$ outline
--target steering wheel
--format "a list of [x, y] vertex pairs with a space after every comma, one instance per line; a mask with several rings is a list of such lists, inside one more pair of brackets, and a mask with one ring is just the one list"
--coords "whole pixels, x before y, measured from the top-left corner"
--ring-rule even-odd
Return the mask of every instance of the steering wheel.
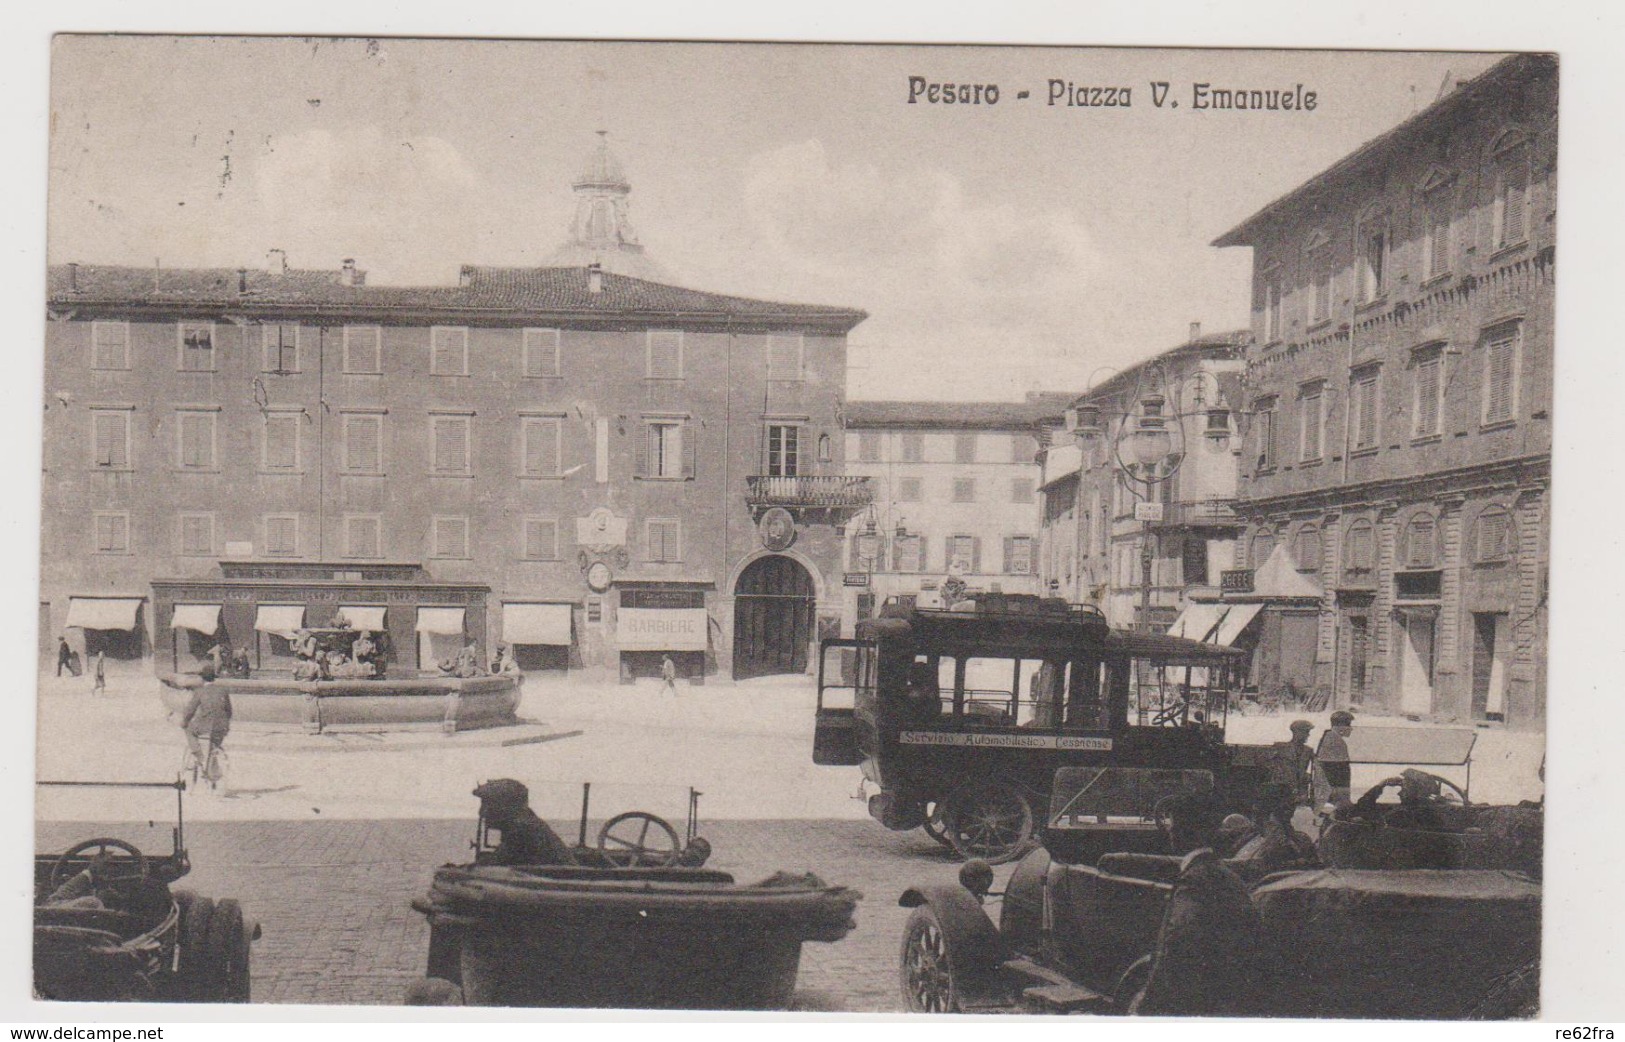
[[[67, 881], [68, 877], [88, 866], [80, 863], [98, 857], [110, 851], [121, 851], [133, 860], [125, 865], [115, 865], [98, 873], [96, 882], [115, 888], [132, 888], [145, 882], [150, 874], [150, 866], [144, 854], [132, 844], [116, 838], [98, 837], [78, 843], [63, 853], [54, 863], [49, 878], [49, 889], [54, 891]], [[84, 857], [94, 849], [94, 854]]]
[[1191, 703], [1181, 700], [1165, 707], [1152, 716], [1152, 726], [1176, 725], [1183, 723]]
[[628, 865], [632, 867], [668, 867], [676, 864], [682, 855], [680, 840], [674, 828], [662, 818], [645, 812], [633, 811], [620, 814], [607, 821], [601, 829], [597, 839], [597, 847], [608, 855], [619, 851], [629, 857]]

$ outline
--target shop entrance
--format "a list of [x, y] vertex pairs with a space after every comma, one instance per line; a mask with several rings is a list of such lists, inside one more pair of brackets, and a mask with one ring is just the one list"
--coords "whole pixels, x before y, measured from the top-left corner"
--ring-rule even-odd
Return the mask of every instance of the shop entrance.
[[814, 636], [815, 590], [811, 574], [792, 557], [766, 556], [751, 563], [740, 576], [735, 587], [733, 658], [733, 675], [736, 680], [765, 675], [805, 673], [808, 665], [809, 649]]

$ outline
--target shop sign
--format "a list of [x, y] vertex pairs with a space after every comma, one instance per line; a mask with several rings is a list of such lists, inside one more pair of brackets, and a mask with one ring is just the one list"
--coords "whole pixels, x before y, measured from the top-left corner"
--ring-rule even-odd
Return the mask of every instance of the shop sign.
[[866, 587], [870, 585], [870, 576], [866, 573], [855, 573], [849, 572], [844, 574], [843, 581], [844, 586], [851, 587]]

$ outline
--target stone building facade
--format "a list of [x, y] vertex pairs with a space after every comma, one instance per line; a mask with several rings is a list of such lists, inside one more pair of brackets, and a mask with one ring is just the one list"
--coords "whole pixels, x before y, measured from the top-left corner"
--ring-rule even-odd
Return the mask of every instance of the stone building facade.
[[[57, 635], [116, 660], [172, 659], [170, 607], [154, 615], [152, 581], [214, 577], [222, 561], [321, 564], [338, 579], [391, 565], [417, 565], [430, 581], [489, 587], [482, 651], [513, 642], [525, 668], [657, 675], [665, 653], [690, 677], [804, 670], [820, 624], [839, 626], [842, 524], [870, 500], [865, 482], [842, 476], [846, 333], [866, 316], [854, 309], [768, 302], [691, 290], [605, 271], [598, 263], [546, 268], [464, 267], [454, 286], [371, 286], [351, 262], [330, 271], [292, 270], [275, 254], [265, 270], [160, 270], [69, 264], [51, 268], [46, 332], [41, 635], [53, 650]], [[399, 666], [427, 666], [439, 642], [476, 637], [471, 621], [458, 633], [443, 614], [434, 622], [389, 620]], [[225, 612], [239, 630], [220, 635], [275, 657], [277, 635]], [[595, 155], [580, 180], [598, 192], [619, 170]], [[319, 626], [339, 606], [311, 604], [302, 621]]]
[[1517, 55], [1505, 60], [1249, 218], [1215, 243], [1254, 249], [1253, 316], [1256, 345], [1248, 358], [1238, 510], [1247, 523], [1234, 561], [1236, 597], [1279, 548], [1317, 595], [1276, 638], [1295, 678], [1331, 693], [1333, 702], [1437, 720], [1539, 726], [1545, 711], [1546, 582], [1549, 554], [1558, 69], [1548, 55]]

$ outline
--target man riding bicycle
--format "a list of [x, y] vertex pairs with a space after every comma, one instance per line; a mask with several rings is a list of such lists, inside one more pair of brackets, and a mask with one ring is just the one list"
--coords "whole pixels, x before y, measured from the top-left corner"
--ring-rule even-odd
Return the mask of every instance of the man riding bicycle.
[[223, 772], [220, 755], [223, 742], [230, 728], [232, 713], [231, 701], [226, 691], [214, 684], [206, 684], [194, 690], [182, 714], [181, 723], [193, 761], [198, 766], [211, 788], [217, 787]]

